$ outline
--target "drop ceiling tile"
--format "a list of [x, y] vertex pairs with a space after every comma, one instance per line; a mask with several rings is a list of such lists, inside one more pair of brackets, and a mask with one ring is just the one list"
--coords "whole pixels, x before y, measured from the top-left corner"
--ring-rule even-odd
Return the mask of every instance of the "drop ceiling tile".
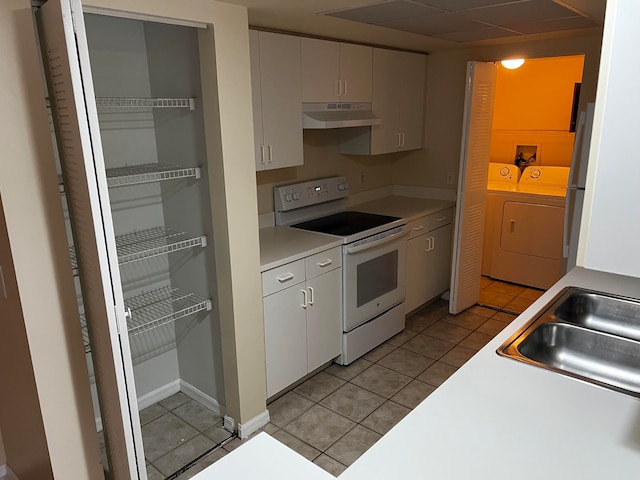
[[484, 28], [486, 25], [472, 20], [463, 16], [450, 13], [445, 13], [441, 14], [424, 17], [415, 17], [387, 22], [381, 23], [379, 25], [404, 31], [425, 35], [439, 34], [469, 30]]
[[525, 0], [411, 0], [417, 3], [441, 9], [445, 11], [452, 12], [467, 9], [511, 3], [519, 1], [527, 1]]
[[512, 28], [525, 34], [543, 33], [588, 28], [598, 26], [596, 23], [589, 19], [582, 17], [568, 17], [570, 18], [565, 18], [515, 25]]
[[577, 16], [576, 13], [550, 0], [528, 0], [528, 1], [464, 10], [459, 13], [473, 19], [494, 25], [510, 27], [517, 24]]
[[427, 6], [420, 5], [403, 0], [395, 0], [387, 2], [381, 3], [351, 9], [334, 12], [330, 12], [326, 14], [332, 16], [359, 22], [373, 24], [377, 24], [383, 22], [418, 16], [426, 16], [441, 13], [441, 11]]
[[517, 33], [497, 27], [487, 27], [489, 28], [478, 29], [459, 32], [454, 32], [450, 33], [433, 35], [433, 37], [454, 42], [461, 42], [478, 41], [518, 35]]

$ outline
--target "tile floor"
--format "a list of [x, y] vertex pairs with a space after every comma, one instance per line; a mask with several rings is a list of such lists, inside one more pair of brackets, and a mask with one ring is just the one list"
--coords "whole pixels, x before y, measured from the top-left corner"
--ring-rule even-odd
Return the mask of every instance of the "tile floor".
[[[176, 393], [170, 397], [141, 411], [140, 418], [142, 429], [145, 457], [147, 461], [147, 471], [149, 480], [163, 480], [202, 454], [229, 439], [232, 435], [222, 427], [222, 418], [212, 413], [209, 409], [182, 393]], [[225, 453], [213, 453], [203, 458], [199, 463], [208, 466]], [[194, 474], [190, 468], [188, 476], [177, 476], [178, 479], [190, 478]]]
[[[417, 312], [407, 319], [405, 330], [348, 366], [331, 365], [270, 404], [269, 409], [271, 421], [263, 430], [332, 474], [337, 476], [451, 375], [538, 297], [543, 291], [497, 281], [482, 277], [480, 303], [455, 316], [449, 315], [447, 303], [439, 300]], [[182, 480], [190, 478], [241, 444], [239, 439], [235, 438], [207, 456], [178, 478]], [[169, 471], [161, 459], [169, 460], [166, 452], [157, 451], [150, 445], [148, 459], [161, 473]], [[192, 432], [191, 449], [196, 451], [205, 437], [211, 438], [206, 429], [198, 433]], [[151, 422], [143, 426], [143, 432], [157, 431]], [[149, 479], [162, 478], [151, 475]]]

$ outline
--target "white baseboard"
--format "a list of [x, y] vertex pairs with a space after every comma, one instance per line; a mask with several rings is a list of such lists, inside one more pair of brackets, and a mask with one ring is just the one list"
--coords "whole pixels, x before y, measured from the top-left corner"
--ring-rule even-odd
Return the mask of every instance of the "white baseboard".
[[224, 423], [223, 425], [225, 429], [231, 432], [235, 432], [235, 421], [232, 417], [225, 415], [224, 418]]
[[18, 478], [9, 467], [5, 464], [0, 466], [0, 480], [19, 480]]
[[254, 417], [247, 422], [243, 424], [238, 424], [238, 430], [237, 434], [240, 439], [244, 439], [248, 437], [262, 427], [268, 424], [270, 420], [270, 418], [268, 410], [265, 410], [264, 412]]
[[177, 379], [154, 390], [138, 398], [138, 407], [140, 411], [167, 398], [180, 391], [180, 380]]
[[[142, 410], [167, 398], [181, 391], [186, 395], [207, 407], [217, 415], [224, 417], [226, 412], [225, 406], [221, 404], [216, 400], [185, 381], [178, 379], [158, 388], [153, 391], [138, 398], [138, 409]], [[102, 422], [100, 417], [95, 418], [97, 432], [102, 431]]]
[[180, 391], [186, 395], [210, 409], [217, 415], [224, 417], [227, 409], [215, 399], [206, 394], [192, 385], [182, 380], [179, 380], [180, 384]]

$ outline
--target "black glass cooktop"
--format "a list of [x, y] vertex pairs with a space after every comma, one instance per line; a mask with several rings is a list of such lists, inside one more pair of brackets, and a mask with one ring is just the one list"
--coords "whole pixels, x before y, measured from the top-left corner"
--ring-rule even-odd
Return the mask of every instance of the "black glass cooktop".
[[341, 236], [347, 236], [362, 232], [398, 220], [400, 218], [389, 216], [351, 211], [343, 212], [293, 225], [293, 227], [316, 232], [336, 235]]

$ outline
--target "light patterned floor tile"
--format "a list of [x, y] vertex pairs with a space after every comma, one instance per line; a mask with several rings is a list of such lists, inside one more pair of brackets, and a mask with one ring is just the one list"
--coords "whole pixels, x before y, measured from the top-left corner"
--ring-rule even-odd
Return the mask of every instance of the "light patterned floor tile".
[[197, 435], [198, 431], [170, 412], [144, 425], [142, 429], [145, 458], [152, 463], [156, 460]]
[[320, 405], [315, 405], [286, 426], [284, 430], [300, 439], [306, 443], [321, 451], [325, 451], [329, 446], [333, 444], [356, 425], [356, 423]]
[[331, 365], [324, 370], [327, 373], [331, 374], [340, 378], [344, 380], [350, 380], [372, 365], [372, 362], [368, 361], [363, 358], [357, 360], [346, 366], [340, 365], [335, 363]]
[[172, 410], [183, 404], [187, 402], [190, 398], [183, 393], [179, 392], [159, 402], [163, 407], [169, 410]]
[[199, 473], [217, 461], [225, 456], [228, 452], [221, 447], [202, 458], [198, 463], [176, 478], [176, 480], [186, 480], [190, 479], [198, 473]]
[[486, 345], [494, 336], [480, 332], [476, 331], [473, 332], [459, 343], [461, 346], [477, 351]]
[[446, 354], [440, 359], [441, 362], [455, 367], [460, 367], [470, 359], [477, 351], [471, 349], [460, 346], [456, 346]]
[[406, 325], [406, 329], [414, 331], [419, 333], [439, 320], [436, 318], [428, 317], [417, 313], [408, 318], [405, 323]]
[[292, 391], [291, 391], [276, 400], [268, 405], [271, 423], [281, 428], [294, 419], [313, 406], [314, 402]]
[[492, 309], [484, 307], [477, 305], [475, 305], [465, 310], [463, 313], [471, 313], [482, 317], [489, 318], [494, 315], [496, 311]]
[[283, 430], [280, 430], [272, 436], [277, 440], [311, 461], [320, 455], [320, 451], [304, 442], [296, 437]]
[[383, 343], [363, 356], [363, 358], [371, 362], [378, 362], [379, 360], [387, 355], [397, 348], [396, 346], [387, 343]]
[[338, 477], [347, 467], [336, 460], [324, 454], [322, 454], [314, 460], [314, 463], [332, 475]]
[[423, 371], [435, 361], [422, 355], [406, 350], [402, 348], [398, 348], [385, 357], [378, 361], [378, 364], [390, 369], [411, 377], [415, 377]]
[[326, 454], [343, 464], [349, 466], [376, 442], [381, 438], [381, 435], [360, 425], [357, 425], [327, 450]]
[[504, 309], [512, 312], [521, 313], [532, 304], [535, 300], [525, 298], [521, 297], [516, 297], [504, 307]]
[[495, 307], [502, 308], [512, 300], [516, 297], [514, 296], [496, 292], [491, 292], [486, 290], [480, 291], [479, 300], [480, 305], [487, 305]]
[[480, 315], [467, 311], [462, 312], [456, 315], [448, 315], [442, 318], [441, 322], [449, 323], [470, 330], [475, 330], [487, 320], [487, 318], [495, 314], [495, 310], [486, 309], [490, 311], [490, 315], [486, 316]]
[[376, 394], [350, 383], [347, 383], [330, 395], [321, 401], [320, 404], [331, 410], [356, 422], [360, 422], [384, 402], [384, 398]]
[[531, 288], [526, 288], [525, 291], [518, 295], [518, 297], [526, 298], [532, 300], [536, 300], [545, 293], [544, 290], [533, 289]]
[[479, 332], [484, 333], [489, 335], [494, 336], [501, 332], [506, 326], [503, 322], [493, 319], [489, 319], [482, 325], [476, 330]]
[[342, 386], [346, 381], [335, 376], [322, 371], [312, 377], [294, 389], [295, 392], [314, 402], [318, 402]]
[[482, 290], [484, 291], [495, 292], [505, 294], [512, 296], [517, 296], [525, 291], [525, 287], [519, 285], [497, 281], [495, 281]]
[[453, 374], [458, 368], [441, 362], [435, 362], [434, 364], [425, 370], [422, 374], [416, 378], [421, 381], [437, 387], [439, 386]]
[[214, 414], [211, 410], [194, 400], [190, 399], [188, 401], [174, 409], [172, 412], [173, 413], [192, 426], [200, 431], [206, 430], [218, 424], [222, 424], [222, 418]]
[[417, 380], [413, 380], [390, 399], [397, 403], [406, 407], [413, 409], [436, 389], [436, 387]]
[[517, 316], [515, 315], [503, 312], [497, 312], [493, 317], [492, 315], [491, 320], [495, 320], [504, 323], [508, 324], [512, 322]]
[[435, 360], [439, 359], [443, 355], [452, 348], [454, 347], [454, 344], [440, 340], [430, 336], [419, 334], [403, 345], [404, 349], [411, 351]]
[[389, 398], [396, 393], [410, 381], [412, 378], [379, 365], [375, 364], [353, 379], [352, 383], [384, 397]]
[[153, 461], [153, 465], [162, 473], [167, 476], [175, 472], [185, 465], [215, 446], [215, 443], [203, 435], [199, 435], [185, 442], [175, 449], [158, 459]]
[[140, 411], [139, 415], [140, 417], [140, 422], [142, 426], [157, 418], [167, 413], [169, 411], [158, 403], [156, 403]]
[[458, 343], [463, 339], [470, 334], [472, 330], [448, 323], [440, 321], [424, 330], [422, 334], [426, 335], [451, 343]]
[[386, 341], [387, 344], [398, 347], [402, 345], [415, 336], [418, 333], [416, 332], [406, 329], [391, 338]]
[[411, 411], [411, 409], [391, 401], [387, 401], [372, 413], [364, 420], [360, 423], [364, 426], [382, 435], [386, 434], [386, 433]]

